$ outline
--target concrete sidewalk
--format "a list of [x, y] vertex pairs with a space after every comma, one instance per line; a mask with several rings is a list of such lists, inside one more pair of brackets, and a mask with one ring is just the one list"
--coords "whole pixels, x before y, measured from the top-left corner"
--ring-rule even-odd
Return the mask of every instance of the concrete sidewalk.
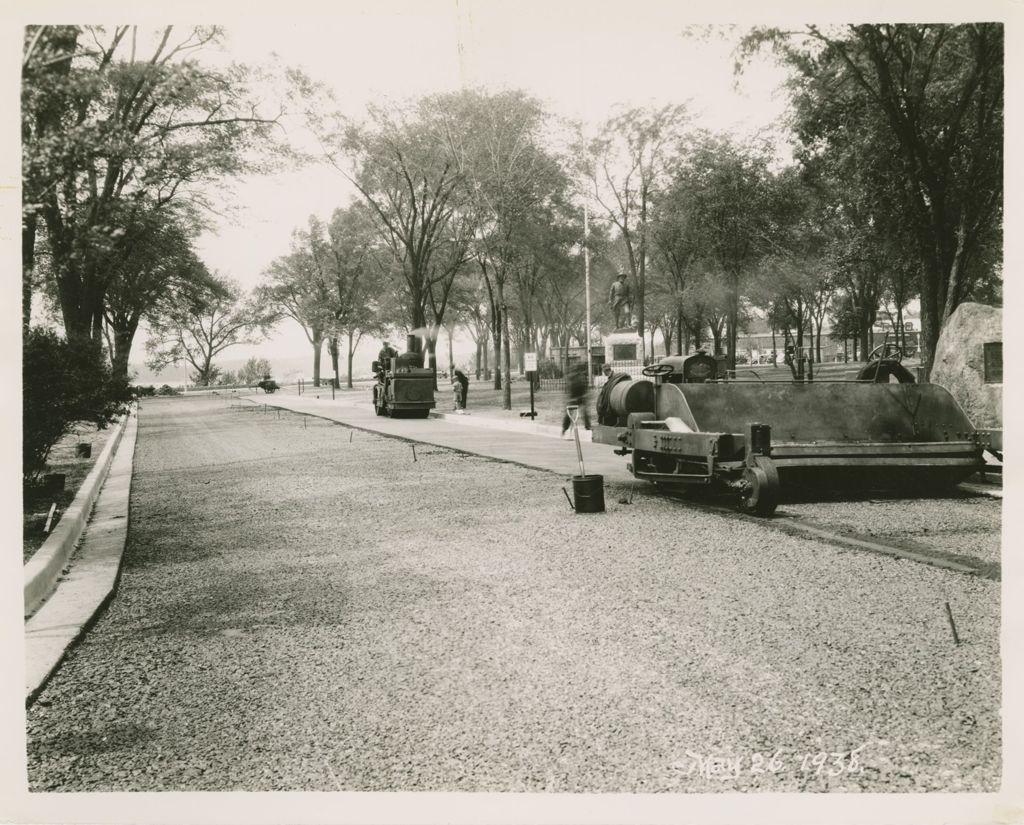
[[[528, 420], [517, 421], [479, 415], [433, 414], [429, 419], [393, 419], [376, 415], [371, 404], [345, 397], [333, 399], [307, 394], [302, 396], [270, 395], [241, 397], [254, 403], [333, 420], [348, 426], [389, 436], [459, 450], [463, 452], [561, 474], [567, 478], [580, 473], [578, 456], [573, 438], [559, 438], [559, 428], [535, 423]], [[590, 442], [590, 432], [580, 431], [581, 448], [586, 475], [602, 475], [609, 483], [630, 483], [635, 480], [626, 468], [628, 458], [614, 454], [613, 448]]]
[[69, 647], [82, 635], [114, 591], [127, 538], [129, 499], [138, 422], [137, 411], [129, 414], [123, 435], [114, 455], [76, 553], [51, 596], [25, 624], [26, 660], [26, 703], [31, 704], [61, 661]]

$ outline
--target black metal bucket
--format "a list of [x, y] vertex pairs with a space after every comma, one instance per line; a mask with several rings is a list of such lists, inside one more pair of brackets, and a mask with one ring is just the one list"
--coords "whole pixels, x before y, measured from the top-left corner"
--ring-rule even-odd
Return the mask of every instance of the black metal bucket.
[[583, 476], [573, 476], [572, 480], [574, 491], [574, 505], [576, 513], [600, 513], [605, 511], [603, 480], [603, 475], [587, 475]]

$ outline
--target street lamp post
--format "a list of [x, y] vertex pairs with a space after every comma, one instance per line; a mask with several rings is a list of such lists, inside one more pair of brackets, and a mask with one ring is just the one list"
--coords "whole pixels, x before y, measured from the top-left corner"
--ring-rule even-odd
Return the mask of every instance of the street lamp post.
[[592, 352], [591, 347], [591, 316], [590, 283], [589, 236], [589, 220], [588, 207], [584, 203], [584, 247], [585, 281], [586, 329], [586, 357], [588, 381], [588, 386], [593, 386]]

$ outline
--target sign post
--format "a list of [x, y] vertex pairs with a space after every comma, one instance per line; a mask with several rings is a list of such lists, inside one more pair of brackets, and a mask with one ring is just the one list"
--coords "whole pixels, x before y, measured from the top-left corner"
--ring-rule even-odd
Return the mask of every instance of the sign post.
[[534, 406], [534, 383], [537, 370], [537, 352], [528, 352], [524, 354], [525, 368], [528, 378], [530, 386], [530, 411], [521, 413], [521, 417], [529, 416], [531, 420], [535, 420], [536, 414]]

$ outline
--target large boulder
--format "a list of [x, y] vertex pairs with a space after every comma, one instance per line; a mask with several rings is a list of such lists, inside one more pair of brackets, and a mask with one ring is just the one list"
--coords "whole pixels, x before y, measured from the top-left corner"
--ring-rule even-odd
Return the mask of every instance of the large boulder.
[[1002, 429], [1002, 383], [985, 383], [985, 344], [1002, 342], [1002, 309], [975, 303], [963, 303], [955, 310], [944, 326], [937, 345], [930, 381], [946, 388], [958, 402], [977, 428]]

